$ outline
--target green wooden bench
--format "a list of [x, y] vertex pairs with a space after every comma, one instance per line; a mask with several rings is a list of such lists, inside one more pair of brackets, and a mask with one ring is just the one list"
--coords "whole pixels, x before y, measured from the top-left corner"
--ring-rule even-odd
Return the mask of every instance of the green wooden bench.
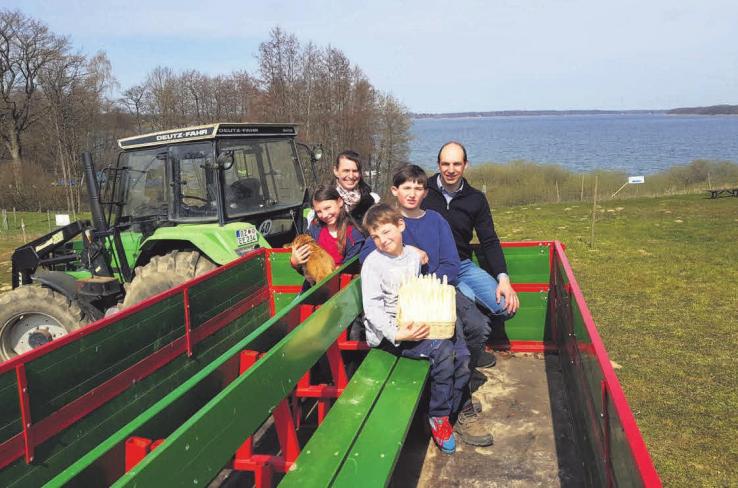
[[[247, 437], [253, 435], [294, 388], [298, 381], [321, 357], [362, 310], [359, 280], [355, 280], [333, 296], [275, 345], [267, 350], [259, 360], [196, 411], [184, 418], [184, 422], [169, 428], [169, 432], [163, 432], [159, 425], [171, 423], [172, 413], [180, 410], [194, 388], [240, 349], [248, 349], [246, 341], [241, 342], [122, 429], [53, 480], [50, 485], [88, 486], [88, 482], [100, 481], [99, 461], [115, 451], [125, 439], [135, 436], [150, 436], [157, 432], [165, 440], [131, 470], [117, 479], [106, 479], [104, 483], [116, 486], [170, 486], [206, 484], [226, 466]], [[304, 451], [312, 451], [311, 445], [319, 445], [322, 437], [341, 436], [346, 455], [341, 459], [364, 457], [376, 460], [371, 470], [375, 480], [381, 471], [385, 480], [390, 476], [416, 408], [428, 370], [428, 362], [399, 359], [382, 351], [374, 350], [368, 354], [333, 408]], [[347, 462], [335, 467], [335, 483], [353, 475]], [[307, 460], [299, 465], [309, 468], [313, 461], [322, 462], [319, 456], [305, 456]], [[270, 323], [265, 323], [261, 329], [271, 328]], [[353, 410], [361, 408], [358, 418]], [[270, 321], [279, 321], [282, 313]]]
[[279, 487], [385, 486], [390, 478], [415, 412], [429, 371], [429, 365], [427, 361], [398, 358], [384, 351], [371, 350], [320, 427], [313, 435]]

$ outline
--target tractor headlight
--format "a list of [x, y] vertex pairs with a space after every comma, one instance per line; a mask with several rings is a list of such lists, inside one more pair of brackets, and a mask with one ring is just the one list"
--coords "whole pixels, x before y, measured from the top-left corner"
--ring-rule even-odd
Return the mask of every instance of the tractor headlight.
[[240, 257], [250, 252], [259, 248], [260, 247], [258, 244], [253, 247], [244, 247], [236, 248], [235, 250], [236, 254]]

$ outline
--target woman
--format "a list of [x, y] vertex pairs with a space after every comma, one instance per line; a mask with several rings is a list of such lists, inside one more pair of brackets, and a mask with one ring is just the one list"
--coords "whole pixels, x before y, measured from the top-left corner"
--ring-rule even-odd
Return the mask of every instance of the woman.
[[340, 153], [336, 159], [333, 170], [336, 181], [336, 188], [348, 211], [356, 222], [361, 222], [366, 212], [374, 203], [378, 202], [380, 198], [377, 194], [372, 192], [370, 187], [363, 179], [363, 175], [360, 155], [356, 152], [352, 150], [347, 150]]

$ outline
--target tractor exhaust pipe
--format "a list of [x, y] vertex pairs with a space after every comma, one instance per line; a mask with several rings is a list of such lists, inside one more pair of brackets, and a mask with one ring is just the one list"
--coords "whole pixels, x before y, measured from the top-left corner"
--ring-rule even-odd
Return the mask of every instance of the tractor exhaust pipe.
[[[84, 238], [91, 249], [98, 245], [100, 251], [95, 259], [95, 263], [90, 263], [93, 275], [104, 276], [114, 276], [110, 265], [111, 257], [109, 250], [105, 247], [104, 243], [110, 230], [106, 222], [100, 199], [100, 190], [96, 172], [90, 152], [83, 152], [82, 158], [89, 198], [89, 204], [93, 219], [93, 225], [95, 232], [99, 237], [85, 234]], [[114, 225], [112, 235], [118, 269], [124, 280], [128, 281], [132, 280], [132, 273], [128, 262], [125, 257], [124, 247], [118, 230]]]
[[89, 197], [90, 209], [92, 214], [94, 227], [97, 232], [102, 233], [108, 230], [100, 201], [100, 191], [96, 173], [90, 152], [85, 152], [81, 154], [86, 178], [86, 184]]

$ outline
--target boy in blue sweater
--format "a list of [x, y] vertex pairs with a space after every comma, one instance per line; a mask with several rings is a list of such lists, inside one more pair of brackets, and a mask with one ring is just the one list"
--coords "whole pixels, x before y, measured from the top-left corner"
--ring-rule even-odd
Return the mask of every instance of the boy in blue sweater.
[[[436, 274], [439, 278], [445, 275], [451, 284], [457, 285], [460, 262], [458, 253], [451, 229], [447, 221], [438, 213], [432, 210], [423, 210], [420, 205], [427, 194], [427, 176], [423, 169], [416, 165], [405, 165], [397, 170], [393, 177], [393, 185], [390, 190], [397, 200], [397, 205], [403, 217], [404, 229], [402, 233], [403, 243], [407, 246], [411, 246], [421, 255], [421, 274]], [[457, 292], [457, 315], [462, 323], [465, 340], [471, 354], [469, 369], [474, 367], [489, 334], [490, 330], [488, 320], [478, 311], [473, 303]], [[477, 412], [471, 401], [471, 394], [467, 391], [463, 405], [454, 429], [459, 436], [465, 443], [477, 446], [487, 446], [493, 443], [492, 435], [483, 430], [478, 420]], [[376, 247], [372, 239], [367, 239], [359, 254], [362, 263]]]
[[[434, 273], [440, 278], [445, 275], [449, 283], [456, 285], [460, 263], [459, 256], [450, 227], [445, 219], [439, 214], [432, 210], [421, 210], [420, 205], [427, 192], [426, 186], [427, 177], [422, 168], [414, 165], [408, 165], [401, 168], [393, 177], [392, 193], [397, 199], [398, 208], [402, 214], [406, 226], [402, 233], [404, 245], [413, 247], [421, 254], [422, 274], [430, 274]], [[366, 258], [376, 247], [372, 239], [366, 239], [359, 255], [362, 263]]]

